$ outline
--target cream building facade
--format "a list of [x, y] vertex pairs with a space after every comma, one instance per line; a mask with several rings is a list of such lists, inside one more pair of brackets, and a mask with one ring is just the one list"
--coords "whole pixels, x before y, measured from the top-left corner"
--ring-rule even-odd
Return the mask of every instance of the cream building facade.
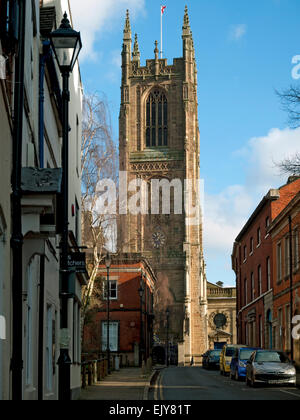
[[[119, 247], [123, 252], [140, 253], [149, 260], [157, 275], [157, 282], [155, 296], [155, 335], [159, 341], [164, 341], [166, 334], [166, 309], [170, 311], [169, 336], [172, 343], [178, 346], [178, 362], [182, 365], [189, 364], [193, 360], [195, 365], [201, 364], [201, 355], [207, 348], [207, 340], [206, 313], [207, 309], [206, 292], [206, 282], [203, 269], [202, 225], [199, 198], [199, 179], [200, 139], [198, 122], [197, 85], [197, 71], [193, 41], [187, 8], [186, 7], [182, 32], [183, 57], [173, 59], [173, 64], [169, 65], [166, 58], [159, 58], [158, 42], [155, 42], [154, 58], [146, 60], [146, 66], [141, 66], [137, 34], [132, 49], [132, 35], [128, 11], [126, 17], [123, 40], [121, 102], [119, 122], [120, 175], [127, 178], [120, 185], [121, 191], [120, 204], [128, 199], [122, 196], [122, 187], [127, 191], [128, 185], [136, 185], [141, 187], [141, 209], [135, 213], [130, 211], [121, 212], [118, 237]], [[153, 197], [158, 190], [160, 208], [153, 211]], [[170, 205], [170, 211], [161, 209], [168, 201]], [[155, 182], [161, 182], [156, 191]], [[193, 205], [195, 212], [188, 212]]]
[[[22, 259], [19, 263], [22, 267], [22, 321], [18, 327], [22, 333], [22, 399], [30, 400], [39, 399], [58, 399], [58, 368], [57, 364], [60, 348], [60, 274], [59, 269], [60, 219], [59, 208], [60, 194], [62, 133], [61, 116], [61, 76], [53, 55], [50, 50], [48, 37], [50, 32], [59, 26], [64, 12], [71, 16], [68, 0], [34, 0], [25, 2], [24, 98], [22, 121], [23, 125], [21, 165], [21, 196]], [[13, 265], [17, 262], [12, 260], [10, 244], [11, 227], [14, 222], [12, 218], [10, 179], [14, 163], [12, 157], [13, 114], [15, 110], [7, 92], [14, 94], [15, 84], [14, 76], [16, 55], [16, 50], [7, 51], [9, 58], [9, 64], [12, 71], [11, 80], [1, 80], [0, 107], [1, 148], [4, 152], [0, 158], [0, 266], [0, 315], [4, 314], [6, 321], [6, 340], [0, 340], [0, 399], [11, 399], [13, 395], [12, 370], [16, 366], [12, 363], [14, 343], [13, 334], [16, 330], [16, 322], [13, 318], [16, 303], [13, 298], [11, 284], [15, 281], [12, 277]], [[79, 65], [77, 62], [70, 78], [70, 100], [69, 211], [69, 243], [73, 250], [77, 250], [80, 243], [80, 209], [81, 205], [80, 152], [82, 101], [82, 90]], [[71, 398], [77, 398], [80, 392], [81, 382], [80, 316], [81, 296], [81, 287], [86, 281], [85, 274], [75, 274], [73, 296], [69, 300], [69, 352], [71, 359]], [[6, 49], [7, 45], [2, 35], [0, 47]], [[12, 28], [8, 28], [8, 39]], [[48, 185], [56, 186], [52, 190]]]
[[222, 284], [215, 284], [208, 282], [207, 285], [207, 292], [208, 312], [207, 316], [209, 349], [213, 349], [217, 343], [222, 343], [237, 344], [236, 313], [236, 288], [232, 287], [222, 287]]
[[12, 97], [10, 93], [10, 80], [7, 75], [7, 71], [11, 65], [11, 61], [7, 62], [5, 48], [2, 42], [0, 42], [0, 57], [6, 57], [1, 63], [0, 92], [0, 127], [1, 135], [0, 139], [1, 149], [0, 180], [1, 178], [0, 199], [0, 315], [1, 319], [0, 324], [0, 400], [9, 399], [9, 386], [10, 380], [9, 367], [9, 363], [11, 351], [11, 337], [10, 333], [11, 315], [11, 271], [10, 273], [11, 261], [10, 236], [11, 236], [11, 206], [10, 202], [11, 188], [11, 166], [12, 144], [12, 116], [11, 112], [12, 106]]

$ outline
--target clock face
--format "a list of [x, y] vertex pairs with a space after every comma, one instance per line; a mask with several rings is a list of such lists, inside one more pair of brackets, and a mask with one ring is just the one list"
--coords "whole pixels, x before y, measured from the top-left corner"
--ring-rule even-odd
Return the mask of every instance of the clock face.
[[159, 231], [152, 233], [152, 243], [154, 247], [155, 248], [157, 249], [161, 247], [165, 244], [166, 239], [163, 233]]

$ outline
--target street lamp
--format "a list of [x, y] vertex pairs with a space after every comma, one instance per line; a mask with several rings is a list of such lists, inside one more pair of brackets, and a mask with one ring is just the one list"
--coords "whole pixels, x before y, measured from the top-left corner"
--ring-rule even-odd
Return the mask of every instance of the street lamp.
[[108, 252], [105, 258], [105, 263], [107, 270], [107, 350], [108, 370], [108, 374], [110, 374], [111, 373], [110, 368], [110, 341], [109, 332], [110, 312], [110, 291], [109, 272], [111, 264], [111, 257], [109, 253]]
[[56, 58], [60, 71], [68, 73], [72, 72], [74, 66], [79, 54], [82, 47], [80, 32], [73, 30], [71, 26], [66, 13], [65, 13], [60, 25], [59, 29], [53, 31], [50, 35], [50, 43]]
[[166, 324], [167, 330], [167, 341], [166, 339], [167, 343], [166, 352], [167, 366], [169, 366], [169, 317], [170, 313], [169, 308], [167, 308], [166, 312], [167, 326]]
[[69, 164], [68, 160], [69, 150], [69, 103], [70, 99], [69, 86], [69, 78], [82, 46], [80, 33], [73, 30], [65, 12], [60, 28], [52, 32], [49, 37], [51, 46], [58, 64], [63, 80], [62, 103], [62, 129], [63, 133], [62, 150], [62, 192], [63, 212], [62, 216], [63, 222], [62, 232], [60, 245], [61, 251], [60, 269], [61, 281], [60, 291], [61, 303], [61, 332], [60, 355], [58, 360], [59, 370], [59, 399], [66, 400], [70, 400], [70, 370], [71, 360], [69, 356], [69, 342], [68, 319], [68, 300], [70, 296], [69, 287], [68, 248], [68, 178]]
[[142, 279], [141, 282], [140, 287], [138, 290], [140, 298], [140, 361], [141, 367], [143, 360], [144, 342], [143, 335], [144, 337], [143, 328], [143, 296], [144, 290], [142, 286]]

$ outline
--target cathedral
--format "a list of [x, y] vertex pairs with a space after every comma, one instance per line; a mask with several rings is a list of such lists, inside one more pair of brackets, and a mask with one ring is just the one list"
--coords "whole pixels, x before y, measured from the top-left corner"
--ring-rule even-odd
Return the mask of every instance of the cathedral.
[[[149, 261], [157, 277], [157, 281], [154, 300], [154, 335], [157, 342], [164, 343], [168, 334], [168, 341], [178, 349], [178, 365], [200, 365], [202, 361], [201, 355], [208, 349], [207, 320], [207, 301], [205, 269], [202, 241], [202, 224], [200, 200], [200, 139], [198, 119], [197, 86], [197, 72], [194, 46], [187, 8], [185, 8], [182, 36], [183, 53], [181, 58], [174, 58], [171, 65], [167, 63], [167, 59], [159, 57], [158, 43], [155, 41], [154, 57], [146, 60], [145, 66], [141, 66], [138, 39], [136, 34], [133, 43], [129, 14], [127, 10], [123, 39], [121, 99], [119, 122], [119, 145], [120, 175], [130, 194], [133, 189], [127, 187], [135, 184], [139, 193], [131, 197], [129, 204], [136, 200], [136, 206], [120, 212], [118, 239], [119, 248], [125, 253], [139, 253]], [[124, 198], [120, 191], [120, 201]]]

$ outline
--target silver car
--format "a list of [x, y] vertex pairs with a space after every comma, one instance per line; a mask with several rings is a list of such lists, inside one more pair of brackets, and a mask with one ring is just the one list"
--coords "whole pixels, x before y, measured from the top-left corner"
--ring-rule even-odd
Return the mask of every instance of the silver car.
[[271, 384], [289, 384], [296, 387], [296, 369], [285, 353], [281, 351], [271, 350], [256, 350], [251, 356], [251, 357], [247, 363], [246, 374], [246, 381], [247, 385], [255, 387], [258, 383]]

